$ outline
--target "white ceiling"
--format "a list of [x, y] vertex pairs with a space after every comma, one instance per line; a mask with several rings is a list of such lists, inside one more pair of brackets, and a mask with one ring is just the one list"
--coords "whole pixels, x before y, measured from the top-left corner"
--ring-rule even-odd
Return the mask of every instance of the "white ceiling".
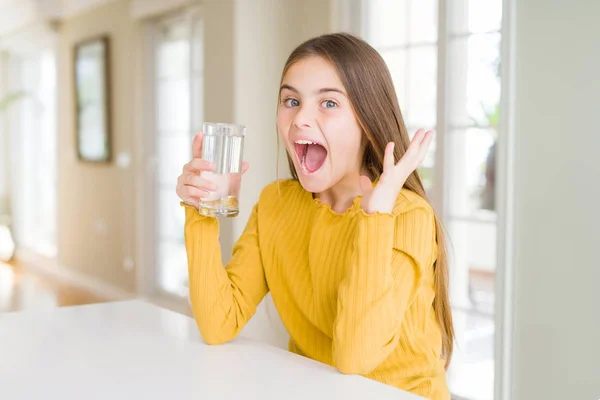
[[38, 11], [38, 7], [35, 0], [0, 0], [0, 37], [13, 32], [25, 26], [33, 24], [39, 19], [40, 15]]
[[57, 18], [68, 18], [93, 8], [114, 0], [33, 0], [37, 3], [39, 3], [41, 9], [43, 9], [46, 15]]
[[90, 9], [115, 0], [0, 0], [0, 50], [6, 50], [25, 56], [36, 53], [39, 49], [50, 45], [54, 39], [54, 26], [53, 21], [67, 19]]
[[46, 22], [51, 19], [65, 19], [114, 0], [0, 0], [0, 37], [11, 34], [20, 29], [39, 22]]

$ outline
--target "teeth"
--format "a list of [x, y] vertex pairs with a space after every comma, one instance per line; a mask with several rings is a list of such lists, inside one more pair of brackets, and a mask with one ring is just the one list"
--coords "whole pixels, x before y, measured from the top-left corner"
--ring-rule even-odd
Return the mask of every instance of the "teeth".
[[297, 144], [316, 144], [311, 141], [307, 140], [298, 140], [294, 142]]

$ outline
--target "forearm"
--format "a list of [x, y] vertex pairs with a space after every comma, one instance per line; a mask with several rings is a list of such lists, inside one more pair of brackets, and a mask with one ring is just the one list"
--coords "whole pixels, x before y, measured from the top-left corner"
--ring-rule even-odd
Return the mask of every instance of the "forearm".
[[[212, 344], [224, 343], [234, 338], [254, 313], [257, 306], [267, 290], [261, 264], [257, 257], [258, 249], [255, 243], [255, 232], [246, 232], [236, 244], [231, 262], [224, 269], [221, 259], [221, 253], [219, 239], [219, 224], [217, 219], [200, 216], [194, 208], [186, 207], [185, 241], [188, 258], [188, 269], [190, 284], [190, 298], [194, 315], [199, 329], [206, 342]], [[253, 222], [248, 223], [253, 226]]]
[[354, 261], [338, 291], [338, 312], [334, 328], [333, 352], [336, 365], [343, 373], [366, 374], [386, 359], [396, 347], [403, 310], [399, 306], [392, 269], [394, 233], [394, 217], [390, 214], [376, 214], [370, 215], [362, 214], [358, 222], [355, 241]]

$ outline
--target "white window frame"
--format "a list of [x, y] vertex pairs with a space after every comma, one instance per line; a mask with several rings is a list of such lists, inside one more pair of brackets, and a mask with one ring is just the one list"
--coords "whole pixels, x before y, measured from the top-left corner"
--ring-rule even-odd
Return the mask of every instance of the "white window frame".
[[[49, 259], [55, 259], [58, 251], [58, 241], [57, 223], [58, 215], [58, 168], [57, 147], [58, 139], [57, 112], [58, 106], [56, 80], [57, 53], [52, 46], [38, 46], [27, 52], [20, 53], [10, 50], [8, 67], [11, 78], [8, 84], [9, 90], [24, 93], [24, 97], [7, 113], [8, 118], [11, 154], [10, 171], [11, 175], [10, 188], [15, 239], [19, 248], [33, 252]], [[52, 197], [53, 211], [50, 215], [39, 214], [40, 210], [35, 203], [35, 198], [41, 197], [39, 181], [41, 167], [40, 163], [41, 151], [48, 150], [34, 145], [39, 143], [40, 135], [49, 135], [53, 143], [53, 164], [43, 171], [52, 171], [51, 176], [54, 181], [49, 183], [54, 192], [44, 194]], [[40, 78], [42, 57], [47, 52], [51, 52], [51, 57], [54, 64], [54, 84], [50, 111], [42, 108], [48, 105], [43, 103], [39, 97], [41, 88]], [[54, 233], [50, 236], [45, 236], [39, 224], [34, 221], [41, 221]], [[47, 113], [54, 124], [40, 126], [43, 113]], [[33, 154], [36, 162], [26, 163], [23, 152], [26, 152], [28, 157]]]
[[[140, 72], [143, 77], [140, 81], [138, 89], [138, 94], [141, 104], [139, 117], [142, 122], [141, 127], [137, 134], [139, 141], [143, 146], [138, 165], [139, 175], [143, 177], [138, 192], [137, 200], [138, 208], [138, 232], [137, 243], [138, 253], [137, 257], [143, 267], [138, 269], [137, 282], [137, 290], [142, 296], [150, 298], [161, 305], [176, 311], [189, 314], [187, 299], [170, 294], [160, 289], [157, 280], [158, 274], [157, 241], [157, 220], [155, 212], [157, 208], [159, 188], [156, 176], [158, 169], [158, 159], [156, 142], [158, 137], [155, 117], [156, 113], [156, 73], [155, 69], [156, 33], [157, 25], [164, 21], [172, 19], [185, 18], [191, 26], [193, 19], [203, 19], [202, 6], [194, 5], [186, 8], [159, 15], [145, 21], [143, 42], [142, 61], [143, 68]], [[194, 128], [194, 119], [193, 115], [196, 110], [190, 110], [190, 136]], [[193, 73], [193, 57], [190, 57], [190, 86]], [[194, 102], [190, 101], [190, 107], [194, 107]], [[191, 93], [190, 97], [197, 95], [204, 95]]]
[[515, 103], [516, 17], [516, 0], [503, 0], [501, 35], [501, 90], [500, 107], [502, 111], [500, 120], [499, 131], [503, 133], [497, 139], [498, 146], [496, 199], [497, 211], [497, 264], [503, 267], [496, 269], [495, 336], [495, 400], [511, 400], [514, 396], [513, 340], [514, 332], [514, 257], [515, 235], [514, 198], [515, 176], [514, 164], [515, 148]]

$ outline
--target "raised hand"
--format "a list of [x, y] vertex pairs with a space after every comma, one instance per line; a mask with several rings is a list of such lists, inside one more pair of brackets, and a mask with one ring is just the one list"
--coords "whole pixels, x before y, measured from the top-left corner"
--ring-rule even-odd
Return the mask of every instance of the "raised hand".
[[394, 143], [390, 142], [386, 147], [384, 156], [383, 167], [383, 173], [374, 188], [371, 181], [367, 176], [360, 176], [360, 184], [363, 195], [361, 203], [361, 207], [368, 215], [376, 212], [385, 213], [391, 213], [395, 204], [397, 197], [409, 176], [420, 166], [426, 155], [434, 134], [433, 130], [427, 131], [423, 129], [419, 129], [415, 134], [407, 150], [398, 163], [395, 163], [394, 154]]

